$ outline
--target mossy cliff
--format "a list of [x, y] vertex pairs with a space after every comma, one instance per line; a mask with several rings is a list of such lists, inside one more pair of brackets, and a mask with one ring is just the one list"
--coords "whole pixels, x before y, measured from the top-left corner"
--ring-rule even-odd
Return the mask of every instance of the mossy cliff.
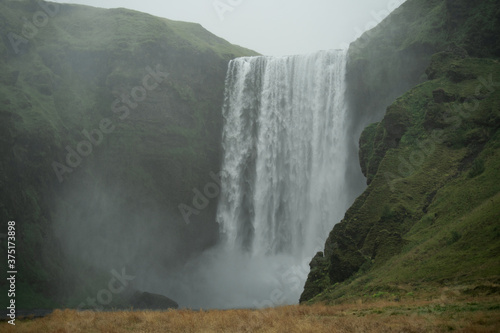
[[[397, 298], [410, 297], [445, 286], [457, 288], [457, 292], [467, 292], [479, 287], [487, 291], [497, 290], [500, 282], [500, 193], [500, 65], [499, 61], [500, 7], [495, 1], [408, 0], [377, 27], [351, 45], [348, 73], [351, 107], [361, 125], [352, 123], [353, 132], [371, 118], [382, 120], [365, 128], [359, 139], [359, 162], [369, 185], [348, 210], [343, 220], [334, 227], [327, 240], [323, 252], [319, 252], [310, 263], [311, 269], [300, 302], [333, 302], [353, 298], [392, 295]], [[379, 118], [380, 110], [385, 110], [385, 115]]]
[[[215, 200], [189, 217], [188, 225], [177, 207], [182, 203], [192, 207], [195, 188], [202, 190], [206, 184], [213, 181], [209, 172], [217, 173], [220, 163], [221, 110], [225, 75], [229, 60], [238, 56], [255, 55], [255, 52], [233, 45], [213, 35], [197, 24], [172, 21], [124, 9], [105, 9], [31, 1], [2, 0], [0, 4], [0, 113], [2, 159], [0, 165], [2, 234], [7, 231], [7, 221], [17, 221], [18, 308], [53, 306], [55, 301], [64, 301], [68, 292], [89, 283], [81, 272], [96, 270], [90, 263], [74, 262], [61, 242], [64, 226], [82, 226], [74, 234], [85, 231], [85, 223], [92, 221], [99, 227], [92, 214], [115, 222], [111, 228], [118, 228], [118, 220], [131, 235], [138, 230], [154, 229], [157, 235], [170, 235], [169, 242], [187, 243], [185, 252], [168, 254], [150, 252], [166, 264], [197, 252], [216, 240]], [[103, 222], [93, 235], [92, 240], [108, 235]], [[93, 249], [91, 241], [82, 252]], [[2, 254], [8, 245], [2, 240]], [[70, 224], [69, 219], [81, 219], [76, 223]], [[193, 237], [193, 231], [205, 237]], [[75, 273], [68, 265], [79, 268]], [[122, 238], [125, 247], [131, 244]], [[2, 272], [6, 270], [2, 259]], [[3, 278], [0, 286], [6, 286]]]
[[347, 69], [347, 97], [350, 113], [349, 122], [351, 155], [348, 162], [351, 166], [348, 178], [352, 183], [350, 187], [358, 193], [362, 192], [363, 186], [358, 180], [357, 165], [358, 167], [357, 147], [360, 134], [368, 124], [381, 120], [387, 107], [399, 96], [417, 84], [427, 80], [426, 70], [430, 63], [431, 55], [456, 45], [466, 50], [471, 57], [500, 57], [500, 43], [498, 37], [500, 8], [495, 0], [407, 0], [374, 28], [366, 32], [357, 40], [350, 45]]
[[500, 57], [500, 42], [498, 38], [500, 9], [497, 2], [492, 0], [407, 0], [376, 27], [364, 33], [360, 38], [350, 45], [347, 75], [348, 89], [354, 128], [362, 131], [365, 126], [357, 120], [368, 118], [373, 121], [379, 121], [385, 113], [385, 108], [404, 92], [427, 79], [425, 71], [429, 64], [432, 55], [454, 44], [462, 48], [472, 57]]

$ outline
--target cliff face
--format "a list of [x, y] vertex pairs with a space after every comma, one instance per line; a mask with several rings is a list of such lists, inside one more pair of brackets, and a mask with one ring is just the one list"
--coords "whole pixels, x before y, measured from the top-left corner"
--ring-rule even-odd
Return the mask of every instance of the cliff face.
[[318, 253], [311, 262], [311, 270], [300, 301], [326, 301], [383, 294], [404, 295], [442, 285], [474, 286], [499, 282], [497, 257], [500, 252], [499, 197], [500, 88], [499, 41], [500, 24], [499, 19], [500, 7], [493, 1], [416, 1], [409, 0], [378, 26], [351, 45], [348, 78], [351, 106], [354, 113], [352, 128], [354, 134], [371, 119], [380, 119], [380, 110], [386, 110], [382, 120], [365, 128], [359, 139], [359, 162], [369, 185], [330, 233], [323, 252]]
[[383, 116], [387, 107], [399, 96], [411, 88], [427, 79], [425, 72], [434, 53], [443, 51], [453, 43], [461, 47], [472, 57], [500, 57], [500, 46], [497, 34], [500, 24], [498, 16], [499, 9], [495, 1], [487, 0], [476, 1], [470, 0], [408, 0], [375, 28], [365, 33], [351, 45], [349, 50], [350, 58], [347, 70], [351, 107], [354, 130], [362, 131], [366, 127], [357, 120], [367, 118], [372, 121], [379, 121]]
[[[70, 289], [88, 276], [83, 271], [100, 271], [119, 257], [124, 266], [140, 258], [155, 256], [168, 267], [216, 241], [215, 201], [203, 202], [193, 207], [194, 189], [203, 190], [207, 183], [214, 182], [211, 172], [217, 173], [220, 162], [221, 113], [225, 75], [228, 61], [238, 56], [255, 55], [255, 52], [232, 45], [210, 33], [197, 24], [171, 21], [124, 9], [106, 10], [74, 5], [62, 5], [33, 1], [0, 1], [0, 74], [1, 178], [0, 210], [2, 221], [17, 221], [18, 265], [19, 279], [27, 288], [20, 288], [19, 307], [52, 306], [54, 300], [65, 300], [58, 292]], [[148, 229], [156, 233], [141, 240], [130, 237]], [[132, 244], [148, 240], [149, 245], [136, 248]], [[178, 251], [161, 251], [162, 246]], [[69, 266], [81, 269], [69, 273]], [[111, 256], [109, 251], [123, 254]], [[90, 256], [83, 260], [81, 252]], [[85, 237], [92, 240], [85, 245]]]
[[[442, 51], [455, 44], [466, 50], [471, 57], [489, 57], [498, 58], [500, 54], [500, 45], [497, 36], [500, 26], [498, 17], [499, 9], [495, 1], [487, 0], [476, 1], [470, 0], [407, 0], [376, 27], [365, 33], [357, 40], [350, 45], [347, 73], [347, 89], [351, 115], [349, 124], [352, 135], [349, 143], [352, 153], [357, 151], [359, 137], [366, 126], [373, 122], [380, 121], [384, 115], [387, 107], [399, 96], [417, 84], [427, 81], [426, 70], [434, 53]], [[348, 159], [353, 171], [347, 178], [354, 180], [351, 188], [356, 188], [359, 194], [363, 189], [363, 185], [356, 181], [357, 177], [358, 157], [355, 153]]]

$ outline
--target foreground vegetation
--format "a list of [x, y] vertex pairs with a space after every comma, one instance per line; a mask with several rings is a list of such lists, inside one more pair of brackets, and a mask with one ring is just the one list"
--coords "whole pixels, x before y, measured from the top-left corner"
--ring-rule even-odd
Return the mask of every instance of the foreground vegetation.
[[399, 301], [390, 298], [358, 299], [356, 303], [341, 304], [329, 306], [320, 304], [309, 306], [289, 306], [259, 310], [212, 310], [208, 311], [172, 310], [161, 312], [147, 311], [111, 312], [97, 313], [88, 311], [80, 312], [73, 310], [57, 310], [47, 317], [39, 319], [24, 319], [16, 322], [16, 327], [4, 322], [0, 324], [0, 331], [5, 332], [159, 332], [378, 332], [497, 332], [500, 328], [500, 297], [449, 297], [449, 290], [442, 290], [440, 295], [431, 300], [414, 300], [410, 298]]

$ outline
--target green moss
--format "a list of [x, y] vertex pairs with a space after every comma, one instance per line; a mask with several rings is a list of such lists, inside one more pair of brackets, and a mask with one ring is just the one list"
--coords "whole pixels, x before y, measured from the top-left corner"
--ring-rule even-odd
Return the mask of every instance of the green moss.
[[[391, 292], [394, 286], [419, 286], [413, 293], [428, 291], [443, 285], [454, 284], [473, 285], [479, 281], [497, 281], [499, 267], [496, 258], [500, 249], [499, 226], [500, 168], [500, 124], [490, 110], [500, 110], [500, 90], [481, 87], [479, 78], [490, 74], [494, 77], [500, 77], [500, 68], [496, 60], [465, 58], [451, 61], [446, 60], [442, 71], [434, 79], [416, 86], [401, 96], [389, 107], [383, 121], [368, 126], [360, 140], [362, 170], [366, 173], [372, 165], [377, 165], [369, 175], [370, 185], [347, 212], [344, 219], [334, 227], [325, 245], [325, 252], [330, 258], [328, 272], [331, 284], [314, 297], [302, 301], [330, 301], [360, 297], [368, 291]], [[447, 69], [457, 65], [478, 79], [457, 82], [449, 78]], [[434, 93], [439, 88], [455, 97], [447, 101]]]
[[485, 169], [484, 162], [484, 160], [482, 159], [475, 159], [473, 163], [469, 172], [468, 175], [469, 178], [473, 178], [483, 173]]
[[[77, 289], [84, 279], [96, 280], [86, 275], [69, 275], [80, 263], [69, 263], [52, 231], [58, 205], [65, 206], [68, 191], [90, 185], [122, 190], [117, 209], [134, 209], [168, 211], [171, 233], [186, 233], [187, 228], [177, 209], [178, 203], [191, 203], [193, 188], [202, 188], [210, 180], [209, 173], [218, 171], [220, 155], [221, 112], [225, 77], [228, 61], [238, 56], [257, 55], [253, 51], [236, 46], [210, 33], [197, 24], [173, 21], [125, 9], [101, 9], [78, 5], [60, 4], [58, 13], [15, 53], [7, 36], [8, 31], [22, 35], [23, 17], [32, 17], [40, 8], [36, 1], [20, 0], [0, 1], [1, 38], [0, 43], [0, 129], [3, 134], [0, 143], [4, 157], [0, 163], [2, 189], [0, 210], [3, 221], [16, 220], [23, 227], [19, 240], [20, 283], [33, 286], [23, 299], [23, 307], [42, 306], [49, 299], [63, 301], [62, 293]], [[66, 173], [60, 184], [52, 167], [54, 161], [65, 164], [67, 146], [76, 149], [78, 143], [86, 139], [81, 131], [98, 129], [101, 119], [110, 119], [115, 127], [71, 173]], [[151, 70], [169, 73], [157, 87], [147, 92], [147, 98], [133, 107], [129, 105], [130, 113], [125, 120], [111, 108], [115, 100], [141, 86]], [[200, 216], [200, 220], [215, 220], [215, 200]], [[2, 294], [0, 301], [4, 303], [6, 295]]]

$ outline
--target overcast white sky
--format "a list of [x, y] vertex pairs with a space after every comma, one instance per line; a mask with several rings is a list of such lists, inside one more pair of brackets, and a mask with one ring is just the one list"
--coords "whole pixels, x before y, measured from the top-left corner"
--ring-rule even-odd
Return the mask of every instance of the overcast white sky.
[[51, 0], [55, 2], [84, 4], [97, 7], [112, 8], [123, 7], [174, 20], [197, 22], [214, 34], [225, 39], [234, 44], [249, 48], [266, 55], [283, 55], [308, 53], [320, 50], [344, 48], [364, 31], [370, 29], [383, 19], [388, 13], [402, 4], [405, 0], [162, 0]]

